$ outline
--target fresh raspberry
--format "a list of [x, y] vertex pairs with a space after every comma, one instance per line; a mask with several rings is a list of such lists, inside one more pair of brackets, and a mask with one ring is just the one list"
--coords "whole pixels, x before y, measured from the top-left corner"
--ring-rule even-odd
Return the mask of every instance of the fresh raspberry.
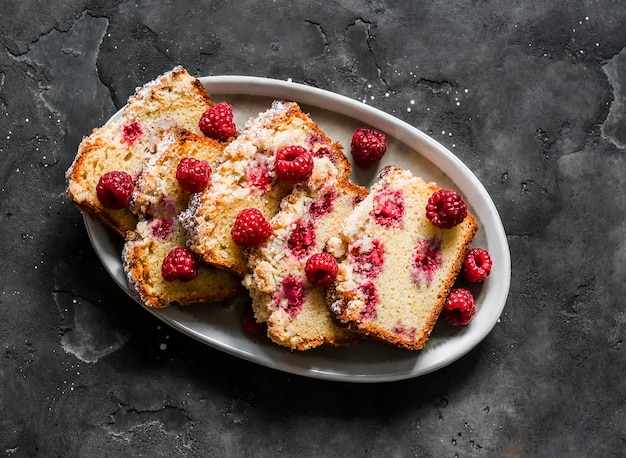
[[351, 141], [351, 154], [356, 164], [364, 168], [368, 168], [379, 162], [385, 154], [387, 147], [387, 139], [384, 133], [370, 128], [363, 127], [356, 130]]
[[476, 311], [475, 306], [475, 302], [471, 292], [464, 288], [456, 288], [451, 291], [445, 303], [441, 314], [444, 320], [453, 326], [466, 325], [470, 322]]
[[492, 260], [487, 250], [480, 248], [472, 248], [466, 256], [463, 263], [462, 274], [465, 279], [466, 280], [471, 283], [478, 283], [483, 282], [490, 273], [492, 266]]
[[294, 184], [306, 181], [311, 175], [314, 167], [313, 156], [304, 148], [300, 146], [289, 146], [279, 150], [276, 155], [275, 164], [275, 171], [279, 179], [287, 183]]
[[177, 247], [171, 250], [165, 258], [162, 264], [161, 271], [162, 276], [165, 281], [170, 282], [177, 279], [182, 282], [186, 282], [194, 279], [197, 275], [197, 263], [193, 254], [186, 248]]
[[320, 287], [328, 287], [335, 279], [338, 272], [338, 266], [335, 258], [331, 255], [327, 253], [317, 253], [309, 257], [305, 265], [305, 271], [307, 279], [313, 286]]
[[272, 228], [270, 224], [259, 210], [255, 208], [249, 208], [241, 211], [236, 218], [235, 222], [231, 231], [232, 240], [238, 245], [243, 246], [252, 246], [257, 245], [267, 240], [272, 235]]
[[248, 333], [252, 335], [259, 335], [265, 332], [268, 326], [264, 323], [260, 323], [256, 321], [252, 307], [248, 305], [244, 310], [241, 316], [241, 324], [244, 330]]
[[426, 208], [426, 217], [436, 226], [440, 228], [449, 229], [461, 223], [467, 215], [467, 206], [460, 195], [456, 191], [452, 190], [441, 189], [435, 192], [429, 199]]
[[221, 102], [206, 110], [203, 114], [199, 122], [199, 129], [207, 136], [219, 140], [227, 140], [236, 135], [236, 126], [233, 120], [233, 111], [232, 106], [225, 102]]
[[96, 190], [97, 196], [101, 204], [106, 208], [118, 210], [127, 206], [131, 200], [134, 190], [133, 178], [128, 173], [121, 171], [112, 171], [104, 174], [100, 179], [97, 185]]
[[180, 186], [185, 190], [193, 193], [202, 191], [210, 185], [212, 169], [207, 162], [193, 158], [188, 157], [182, 159], [177, 166], [176, 174], [176, 178]]

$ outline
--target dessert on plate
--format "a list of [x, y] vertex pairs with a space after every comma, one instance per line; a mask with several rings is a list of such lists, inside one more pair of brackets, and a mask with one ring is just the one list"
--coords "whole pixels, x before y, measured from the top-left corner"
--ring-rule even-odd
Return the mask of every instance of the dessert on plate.
[[336, 281], [328, 288], [327, 297], [331, 315], [336, 322], [354, 331], [405, 349], [421, 349], [427, 340], [456, 278], [477, 229], [476, 221], [457, 194], [450, 200], [446, 194], [436, 202], [431, 201], [440, 189], [432, 183], [427, 183], [410, 172], [389, 165], [380, 171], [377, 181], [370, 189], [370, 193], [346, 219], [338, 236], [329, 246], [332, 252], [340, 261]]
[[[130, 287], [145, 305], [152, 307], [220, 301], [244, 291], [241, 279], [251, 298], [255, 321], [266, 327], [270, 340], [292, 350], [307, 350], [323, 345], [344, 345], [368, 337], [403, 349], [416, 350], [423, 348], [445, 304], [443, 319], [454, 325], [466, 325], [476, 311], [471, 293], [461, 287], [451, 291], [462, 266], [466, 282], [482, 282], [489, 273], [492, 263], [486, 250], [469, 250], [478, 225], [458, 192], [441, 188], [393, 165], [383, 168], [369, 191], [350, 180], [351, 166], [340, 143], [331, 140], [295, 102], [275, 100], [268, 109], [249, 119], [238, 136], [231, 106], [224, 102], [215, 104], [198, 79], [179, 66], [138, 89], [118, 116], [83, 139], [76, 157], [66, 173], [68, 196], [77, 206], [123, 237], [122, 264]], [[379, 163], [387, 148], [386, 134], [366, 127], [356, 130], [350, 147], [354, 163], [367, 169]]]
[[179, 218], [189, 235], [188, 246], [206, 262], [231, 271], [241, 276], [249, 272], [244, 248], [233, 241], [231, 231], [237, 217], [242, 210], [257, 209], [268, 220], [278, 212], [281, 199], [291, 192], [294, 184], [278, 178], [275, 167], [276, 156], [282, 149], [294, 147], [302, 148], [313, 157], [314, 168], [327, 171], [330, 175], [349, 176], [351, 168], [338, 143], [334, 142], [293, 102], [275, 101], [269, 109], [250, 119], [239, 136], [225, 148], [222, 162], [215, 169], [211, 188], [192, 196], [187, 210]]
[[273, 233], [266, 242], [251, 249], [248, 254], [248, 265], [251, 271], [244, 279], [244, 284], [248, 289], [252, 298], [252, 305], [257, 321], [266, 323], [268, 328], [267, 335], [274, 342], [294, 350], [305, 350], [326, 344], [335, 345], [350, 343], [359, 337], [345, 327], [339, 327], [333, 323], [325, 300], [326, 288], [332, 278], [332, 272], [328, 272], [323, 255], [328, 256], [337, 268], [333, 257], [323, 252], [327, 241], [337, 233], [355, 205], [367, 195], [366, 189], [351, 182], [342, 177], [314, 173], [307, 182], [299, 184], [281, 201], [280, 210], [270, 221]]
[[211, 187], [211, 170], [221, 159], [224, 145], [216, 140], [176, 127], [163, 132], [154, 152], [144, 156], [144, 162], [130, 206], [140, 219], [134, 230], [128, 232], [122, 254], [123, 265], [130, 286], [139, 296], [143, 303], [151, 307], [165, 307], [173, 303], [184, 305], [195, 303], [218, 301], [235, 295], [241, 288], [239, 279], [229, 272], [205, 264], [186, 248], [187, 233], [178, 220], [178, 215], [187, 208], [190, 195]]
[[160, 131], [168, 127], [176, 126], [201, 134], [198, 124], [204, 111], [213, 105], [213, 101], [198, 79], [194, 78], [183, 67], [176, 67], [140, 88], [129, 98], [119, 117], [96, 129], [80, 143], [76, 157], [66, 173], [68, 197], [81, 209], [100, 221], [122, 236], [128, 231], [134, 229], [137, 219], [128, 206], [130, 199], [120, 201], [120, 198], [107, 199], [107, 190], [103, 189], [99, 199], [98, 185], [102, 177], [109, 172], [115, 173], [106, 177], [116, 184], [122, 182], [122, 187], [130, 190], [131, 195], [133, 187], [141, 172], [144, 154], [153, 148], [159, 137]]

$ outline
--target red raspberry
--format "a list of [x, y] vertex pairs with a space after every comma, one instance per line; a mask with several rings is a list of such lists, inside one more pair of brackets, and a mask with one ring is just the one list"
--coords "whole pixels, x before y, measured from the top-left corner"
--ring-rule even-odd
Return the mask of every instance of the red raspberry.
[[473, 248], [468, 253], [463, 262], [462, 274], [465, 279], [466, 280], [471, 283], [478, 283], [483, 282], [490, 273], [492, 266], [492, 260], [487, 250], [480, 248]]
[[287, 183], [294, 184], [306, 181], [311, 175], [314, 167], [313, 156], [304, 148], [300, 146], [289, 146], [279, 150], [276, 155], [275, 164], [275, 171], [279, 179]]
[[314, 223], [312, 221], [306, 222], [298, 219], [287, 241], [287, 246], [294, 256], [300, 259], [304, 258], [313, 248], [316, 242], [316, 235]]
[[312, 218], [319, 218], [331, 212], [333, 208], [334, 202], [337, 197], [337, 192], [333, 189], [324, 194], [321, 199], [312, 203], [309, 208], [309, 211]]
[[368, 168], [379, 162], [385, 154], [387, 146], [387, 139], [384, 133], [370, 128], [363, 127], [356, 130], [351, 141], [351, 152], [354, 162], [358, 165], [364, 168]]
[[211, 166], [205, 161], [187, 157], [189, 158], [183, 158], [178, 164], [176, 172], [176, 178], [180, 186], [185, 190], [193, 193], [202, 191], [210, 185], [211, 177]]
[[374, 279], [381, 273], [385, 260], [385, 250], [378, 239], [371, 240], [371, 247], [367, 245], [367, 249], [363, 249], [363, 240], [358, 240], [349, 246], [349, 255], [354, 263], [354, 270], [357, 274], [370, 279]]
[[376, 287], [374, 283], [369, 281], [359, 286], [360, 293], [362, 293], [365, 304], [364, 308], [362, 308], [359, 314], [360, 319], [365, 320], [372, 320], [376, 319], [377, 315], [377, 310], [380, 300], [378, 292]]
[[470, 322], [476, 311], [474, 299], [470, 291], [464, 288], [456, 288], [451, 291], [445, 303], [441, 314], [442, 314], [443, 319], [453, 326], [466, 325]]
[[452, 190], [441, 189], [435, 192], [429, 199], [426, 208], [426, 217], [436, 226], [440, 228], [449, 229], [461, 223], [467, 215], [467, 206], [460, 195], [456, 191]]
[[305, 265], [305, 271], [307, 279], [313, 286], [320, 287], [328, 287], [335, 279], [338, 272], [338, 266], [335, 258], [331, 255], [327, 253], [317, 253], [309, 257]]
[[370, 214], [379, 225], [387, 227], [401, 226], [405, 211], [405, 204], [403, 195], [401, 191], [385, 189], [374, 197], [374, 203], [373, 208]]
[[104, 174], [100, 179], [97, 185], [96, 190], [97, 196], [100, 202], [104, 207], [117, 210], [124, 208], [128, 205], [132, 197], [134, 190], [133, 178], [128, 173], [121, 171], [112, 171]]
[[193, 254], [186, 248], [177, 247], [171, 250], [165, 258], [162, 264], [161, 271], [162, 276], [165, 281], [170, 282], [177, 279], [183, 282], [189, 281], [193, 279], [197, 276], [197, 263]]
[[225, 102], [221, 102], [206, 110], [203, 114], [199, 122], [199, 129], [207, 136], [219, 140], [227, 140], [236, 135], [236, 126], [233, 120], [233, 111], [232, 106]]
[[270, 224], [259, 210], [255, 208], [249, 208], [241, 211], [236, 218], [235, 222], [231, 231], [231, 237], [236, 244], [242, 246], [252, 246], [257, 245], [267, 240], [272, 235], [272, 228]]
[[158, 239], [164, 240], [169, 238], [173, 231], [173, 224], [172, 220], [168, 219], [160, 219], [156, 218], [153, 222], [150, 227], [153, 236]]
[[300, 279], [290, 275], [284, 279], [281, 283], [282, 292], [286, 301], [282, 303], [282, 306], [286, 312], [292, 319], [296, 317], [301, 309], [305, 299], [305, 288], [303, 283]]
[[249, 304], [244, 310], [241, 316], [241, 324], [244, 330], [248, 333], [252, 335], [259, 335], [266, 331], [267, 327], [266, 323], [260, 323], [256, 321], [252, 307]]

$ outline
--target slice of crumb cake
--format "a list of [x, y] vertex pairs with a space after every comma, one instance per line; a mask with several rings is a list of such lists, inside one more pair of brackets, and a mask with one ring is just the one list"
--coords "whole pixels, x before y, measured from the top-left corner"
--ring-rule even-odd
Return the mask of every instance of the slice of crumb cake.
[[314, 174], [307, 183], [299, 184], [281, 203], [281, 209], [270, 221], [274, 233], [267, 242], [250, 250], [249, 257], [249, 266], [252, 272], [245, 277], [243, 283], [248, 289], [253, 300], [252, 304], [256, 320], [267, 324], [269, 338], [276, 343], [294, 350], [305, 350], [326, 344], [337, 345], [353, 342], [359, 337], [354, 333], [333, 323], [325, 300], [326, 288], [311, 284], [307, 279], [306, 266], [311, 257], [322, 252], [329, 238], [337, 234], [345, 219], [351, 212], [356, 204], [367, 195], [366, 189], [337, 176], [329, 178], [324, 174]]
[[405, 349], [421, 349], [427, 340], [463, 262], [464, 257], [477, 230], [476, 221], [469, 211], [461, 223], [449, 229], [437, 228], [426, 216], [426, 207], [429, 199], [439, 188], [432, 183], [428, 183], [406, 171], [389, 165], [379, 173], [378, 181], [371, 187], [369, 196], [360, 203], [345, 221], [339, 234], [339, 239], [334, 240], [334, 254], [341, 260], [336, 281], [328, 290], [327, 299], [333, 319], [355, 331]]
[[216, 168], [211, 189], [192, 196], [188, 209], [179, 218], [189, 234], [188, 246], [206, 262], [229, 270], [241, 276], [249, 272], [243, 248], [235, 244], [231, 236], [231, 230], [238, 214], [246, 208], [257, 208], [268, 220], [278, 212], [281, 199], [292, 190], [293, 185], [278, 179], [274, 167], [277, 152], [283, 148], [297, 146], [304, 148], [312, 154], [315, 168], [327, 170], [329, 174], [349, 176], [350, 166], [339, 144], [329, 139], [311, 119], [308, 115], [302, 112], [297, 104], [292, 102], [275, 101], [269, 109], [248, 121], [242, 133], [224, 149], [224, 161]]
[[122, 258], [129, 285], [146, 306], [159, 308], [166, 307], [175, 303], [181, 305], [219, 301], [233, 296], [241, 290], [239, 278], [226, 271], [207, 265], [196, 260], [193, 267], [192, 280], [183, 276], [167, 281], [163, 275], [163, 263], [167, 256], [174, 250], [185, 246], [186, 233], [177, 219], [153, 219], [140, 221], [133, 231], [129, 232], [129, 237], [123, 247]]
[[[164, 132], [155, 152], [144, 157], [143, 172], [138, 180], [131, 207], [141, 219], [135, 229], [130, 232], [124, 246], [122, 257], [129, 284], [145, 304], [152, 307], [164, 307], [172, 303], [183, 305], [194, 303], [218, 301], [234, 295], [240, 290], [240, 279], [229, 272], [204, 264], [185, 248], [187, 235], [177, 216], [186, 209], [191, 193], [179, 170], [179, 164], [193, 160], [191, 172], [196, 172], [192, 185], [199, 183], [204, 187], [210, 187], [210, 171], [221, 159], [224, 146], [216, 140], [181, 129], [170, 129]], [[162, 265], [173, 250], [179, 251], [178, 263], [190, 270], [190, 275], [171, 275], [177, 273], [177, 263]]]
[[153, 147], [160, 130], [172, 126], [178, 126], [200, 134], [198, 123], [204, 111], [214, 104], [198, 79], [194, 78], [183, 67], [177, 67], [138, 89], [136, 93], [130, 97], [119, 118], [93, 130], [91, 134], [83, 139], [79, 146], [77, 155], [66, 173], [68, 197], [82, 209], [121, 235], [134, 228], [138, 220], [126, 205], [122, 209], [106, 208], [98, 198], [96, 188], [101, 177], [107, 172], [114, 171], [127, 173], [133, 181], [137, 180], [141, 171], [144, 154]]

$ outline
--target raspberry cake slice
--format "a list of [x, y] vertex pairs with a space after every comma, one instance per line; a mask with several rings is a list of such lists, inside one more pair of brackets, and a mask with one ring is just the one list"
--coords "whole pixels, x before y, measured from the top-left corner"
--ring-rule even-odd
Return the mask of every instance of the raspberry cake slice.
[[[221, 158], [224, 147], [220, 142], [182, 129], [174, 128], [165, 131], [154, 153], [145, 156], [143, 170], [137, 184], [131, 206], [140, 219], [135, 229], [129, 233], [122, 252], [123, 263], [129, 284], [145, 304], [152, 307], [164, 307], [172, 303], [183, 305], [194, 303], [218, 301], [234, 295], [240, 290], [240, 279], [228, 272], [203, 264], [185, 247], [187, 235], [177, 217], [187, 206], [191, 192], [185, 188], [197, 189], [210, 187], [210, 173]], [[170, 266], [163, 267], [164, 260], [174, 249], [179, 251], [178, 261], [168, 262]], [[177, 262], [183, 267], [190, 267], [190, 272], [176, 276]], [[186, 168], [190, 163], [193, 168]]]
[[295, 146], [303, 148], [313, 156], [314, 168], [325, 172], [328, 176], [339, 175], [349, 177], [351, 168], [339, 144], [330, 140], [318, 126], [293, 102], [275, 101], [269, 109], [248, 121], [242, 133], [224, 149], [224, 159], [216, 169], [213, 178], [213, 184], [210, 190], [192, 195], [188, 208], [179, 218], [189, 234], [188, 246], [206, 262], [229, 270], [241, 276], [249, 272], [244, 249], [232, 240], [231, 230], [238, 214], [244, 209], [257, 208], [267, 220], [278, 212], [281, 199], [291, 191], [294, 185], [278, 179], [274, 165], [278, 151], [284, 148]]
[[322, 252], [328, 239], [337, 234], [344, 220], [352, 211], [355, 205], [367, 195], [367, 190], [347, 180], [335, 177], [329, 179], [323, 174], [314, 174], [307, 183], [299, 184], [281, 203], [281, 209], [270, 221], [274, 232], [267, 242], [250, 250], [248, 264], [252, 272], [244, 277], [243, 283], [248, 289], [253, 300], [252, 305], [256, 320], [267, 324], [269, 338], [276, 343], [294, 350], [307, 350], [324, 344], [337, 345], [353, 342], [359, 338], [356, 334], [333, 323], [325, 299], [326, 289], [307, 280], [307, 263], [313, 256]]
[[163, 263], [168, 254], [177, 249], [185, 250], [186, 233], [176, 218], [168, 219], [152, 218], [154, 219], [140, 221], [129, 235], [122, 252], [123, 264], [130, 287], [147, 307], [163, 308], [175, 303], [182, 305], [219, 301], [235, 295], [241, 290], [240, 279], [225, 271], [204, 264], [194, 259], [194, 255], [186, 249], [187, 256], [194, 260], [190, 275], [186, 278], [182, 276], [168, 281], [163, 276]]
[[135, 182], [141, 172], [143, 155], [153, 147], [160, 130], [170, 126], [178, 126], [200, 134], [198, 123], [204, 111], [214, 103], [198, 79], [194, 78], [183, 68], [179, 66], [141, 87], [129, 98], [120, 118], [92, 131], [90, 135], [84, 138], [79, 146], [77, 155], [66, 173], [67, 187], [67, 195], [81, 209], [96, 218], [121, 235], [134, 228], [137, 221], [136, 217], [127, 206], [119, 209], [105, 207], [98, 198], [96, 188], [101, 176], [110, 171], [126, 172]]
[[426, 217], [426, 207], [430, 197], [439, 189], [434, 183], [428, 183], [406, 171], [389, 165], [381, 171], [367, 198], [360, 203], [346, 220], [338, 236], [330, 246], [334, 247], [333, 254], [341, 260], [336, 281], [328, 289], [327, 300], [333, 319], [338, 323], [358, 332], [401, 348], [414, 350], [423, 348], [441, 311], [446, 298], [451, 289], [477, 229], [477, 223], [469, 211], [460, 223], [448, 229], [437, 227]]

